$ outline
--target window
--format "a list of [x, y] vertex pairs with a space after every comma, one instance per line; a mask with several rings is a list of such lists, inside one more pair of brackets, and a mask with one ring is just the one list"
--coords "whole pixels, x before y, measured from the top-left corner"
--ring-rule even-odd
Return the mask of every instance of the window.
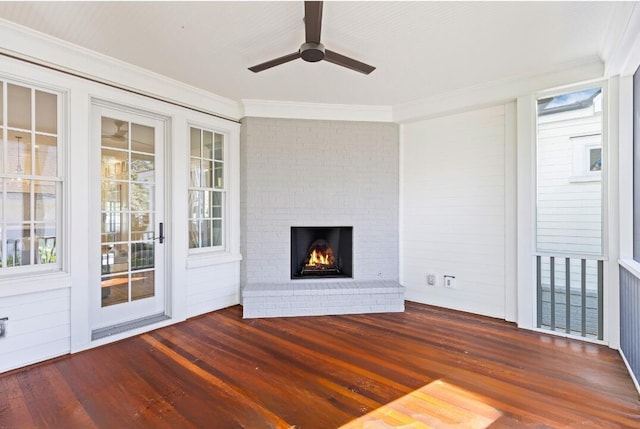
[[575, 182], [596, 181], [601, 180], [602, 160], [602, 151], [601, 134], [571, 137], [573, 166], [571, 181]]
[[223, 250], [225, 246], [225, 209], [226, 191], [225, 168], [225, 135], [214, 131], [191, 126], [190, 131], [190, 179], [188, 201], [189, 199], [189, 249]]
[[60, 195], [62, 180], [59, 176], [59, 160], [58, 95], [50, 92], [4, 81], [0, 83], [0, 133], [2, 137], [0, 156], [0, 270], [29, 270], [36, 266], [57, 266], [58, 233], [59, 229]]

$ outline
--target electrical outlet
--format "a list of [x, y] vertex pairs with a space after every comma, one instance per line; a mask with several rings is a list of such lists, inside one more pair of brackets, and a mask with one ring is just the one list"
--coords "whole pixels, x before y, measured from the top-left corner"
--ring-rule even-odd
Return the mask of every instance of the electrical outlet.
[[454, 289], [456, 288], [455, 277], [456, 276], [446, 275], [444, 277], [444, 285], [446, 288], [450, 288]]
[[427, 285], [434, 286], [436, 285], [436, 278], [437, 278], [436, 274], [428, 273], [427, 276]]
[[3, 317], [5, 318], [0, 318], [0, 338], [5, 337], [6, 333], [6, 326], [8, 321], [8, 317]]

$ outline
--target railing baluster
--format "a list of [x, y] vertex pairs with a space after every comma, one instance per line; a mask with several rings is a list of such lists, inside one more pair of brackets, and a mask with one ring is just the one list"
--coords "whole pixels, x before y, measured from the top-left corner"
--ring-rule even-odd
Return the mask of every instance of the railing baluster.
[[540, 328], [542, 324], [542, 281], [541, 277], [542, 267], [541, 269], [542, 261], [541, 256], [536, 257], [537, 263], [536, 261], [537, 267], [536, 269], [537, 273], [537, 327]]
[[603, 273], [603, 261], [599, 260], [597, 265], [598, 267], [597, 272], [598, 270], [598, 331], [598, 339], [603, 341]]
[[550, 259], [550, 295], [551, 293], [550, 302], [551, 307], [550, 322], [550, 329], [555, 331], [556, 326], [555, 321], [555, 310], [556, 312], [555, 303], [555, 257], [551, 256]]
[[584, 338], [586, 335], [587, 298], [586, 295], [586, 259], [581, 259], [581, 309], [582, 313], [581, 328], [581, 334]]
[[570, 315], [571, 311], [571, 302], [570, 279], [570, 258], [565, 258], [565, 291], [566, 295], [565, 300], [565, 309], [566, 317], [565, 324], [566, 322], [565, 332], [570, 334], [571, 330], [570, 320], [571, 321]]

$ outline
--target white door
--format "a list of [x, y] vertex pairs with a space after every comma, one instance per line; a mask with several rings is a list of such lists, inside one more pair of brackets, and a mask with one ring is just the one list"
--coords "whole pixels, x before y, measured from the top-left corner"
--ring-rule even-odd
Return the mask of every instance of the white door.
[[163, 154], [164, 136], [164, 122], [156, 118], [100, 106], [93, 106], [92, 143], [100, 158], [100, 170], [91, 173], [96, 175], [94, 183], [100, 182], [100, 216], [94, 220], [100, 223], [100, 242], [95, 244], [100, 250], [100, 259], [94, 262], [100, 268], [91, 271], [101, 276], [93, 282], [93, 330], [165, 314], [164, 255]]

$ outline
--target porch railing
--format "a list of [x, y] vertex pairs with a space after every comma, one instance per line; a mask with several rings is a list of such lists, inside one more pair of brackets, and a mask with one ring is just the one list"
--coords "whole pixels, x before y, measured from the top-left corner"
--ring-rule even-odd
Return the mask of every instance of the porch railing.
[[537, 255], [537, 327], [574, 335], [603, 339], [603, 258], [597, 257], [554, 255]]

